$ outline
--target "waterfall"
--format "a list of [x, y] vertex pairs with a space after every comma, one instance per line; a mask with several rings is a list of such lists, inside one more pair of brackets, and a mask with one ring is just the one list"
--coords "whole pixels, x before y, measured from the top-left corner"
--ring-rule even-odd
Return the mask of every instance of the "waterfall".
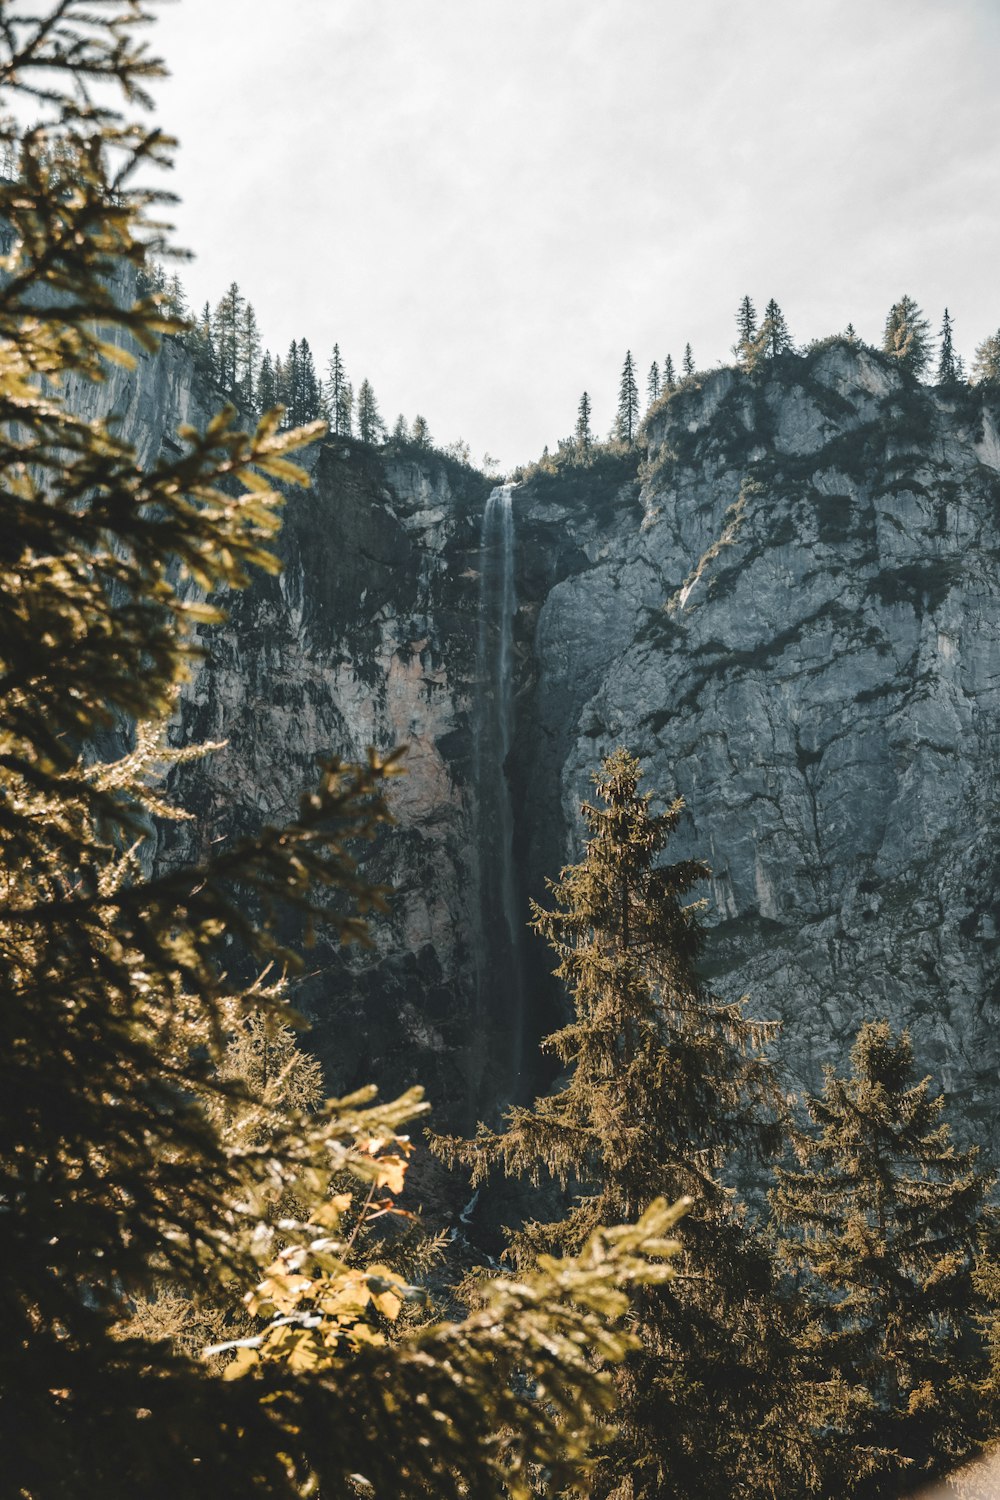
[[522, 939], [526, 913], [522, 909], [514, 857], [514, 817], [507, 765], [513, 739], [514, 717], [513, 680], [513, 631], [516, 608], [512, 483], [493, 489], [486, 502], [481, 525], [479, 555], [479, 614], [477, 644], [477, 705], [475, 735], [481, 922], [478, 987], [481, 1009], [505, 1056], [494, 1059], [499, 1066], [498, 1086], [511, 1098], [516, 1091], [523, 1043], [523, 1010]]

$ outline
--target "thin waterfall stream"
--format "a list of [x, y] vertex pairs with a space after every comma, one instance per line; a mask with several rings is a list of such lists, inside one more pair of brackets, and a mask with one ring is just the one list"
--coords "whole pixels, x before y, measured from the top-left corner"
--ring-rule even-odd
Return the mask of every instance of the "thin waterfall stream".
[[476, 665], [477, 691], [475, 746], [478, 811], [481, 929], [478, 983], [481, 1007], [504, 1053], [497, 1082], [510, 1098], [516, 1094], [521, 1067], [524, 1025], [524, 995], [522, 945], [524, 920], [514, 853], [514, 816], [508, 768], [514, 730], [513, 637], [516, 609], [513, 483], [495, 488], [487, 499], [481, 523], [479, 555], [479, 612]]

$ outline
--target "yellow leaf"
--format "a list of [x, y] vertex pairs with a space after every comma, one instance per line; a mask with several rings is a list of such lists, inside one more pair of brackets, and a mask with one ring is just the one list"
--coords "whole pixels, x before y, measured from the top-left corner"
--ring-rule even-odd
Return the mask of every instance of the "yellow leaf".
[[390, 1192], [397, 1194], [403, 1191], [407, 1164], [403, 1157], [391, 1155], [378, 1158], [376, 1183], [378, 1187], [387, 1186]]
[[260, 1363], [260, 1356], [256, 1350], [244, 1347], [238, 1349], [233, 1359], [225, 1368], [222, 1378], [226, 1381], [231, 1381], [241, 1378], [251, 1369]]
[[393, 1290], [373, 1295], [373, 1300], [376, 1307], [389, 1321], [395, 1321], [402, 1306], [402, 1300]]

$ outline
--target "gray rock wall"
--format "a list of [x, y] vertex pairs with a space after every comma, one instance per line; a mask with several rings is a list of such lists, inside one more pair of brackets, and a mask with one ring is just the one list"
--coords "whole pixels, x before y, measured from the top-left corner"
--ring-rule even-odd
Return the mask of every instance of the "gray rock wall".
[[560, 776], [563, 823], [579, 837], [576, 808], [599, 756], [624, 743], [643, 759], [649, 787], [685, 796], [688, 821], [675, 855], [698, 854], [712, 865], [707, 966], [721, 991], [750, 994], [756, 1010], [784, 1021], [782, 1054], [794, 1080], [815, 1083], [822, 1062], [841, 1062], [860, 1020], [878, 1015], [911, 1026], [919, 1055], [956, 1096], [979, 1135], [993, 1140], [997, 1105], [997, 756], [1000, 671], [1000, 448], [996, 408], [977, 394], [948, 395], [912, 387], [879, 357], [837, 344], [806, 359], [782, 360], [751, 377], [724, 370], [661, 405], [648, 421], [649, 454], [641, 497], [645, 518], [613, 553], [550, 590], [537, 623], [541, 715], [549, 683], [608, 657], [577, 721]]
[[[992, 1142], [997, 1109], [998, 747], [1000, 740], [1000, 421], [995, 398], [914, 387], [878, 355], [840, 343], [745, 374], [722, 370], [664, 400], [646, 421], [648, 448], [638, 480], [622, 463], [537, 477], [513, 492], [518, 540], [515, 743], [509, 766], [517, 810], [515, 846], [527, 892], [544, 895], [544, 879], [579, 852], [579, 805], [602, 754], [623, 743], [643, 759], [649, 788], [685, 796], [688, 816], [674, 855], [698, 854], [712, 864], [706, 966], [718, 988], [783, 1021], [782, 1055], [792, 1081], [816, 1083], [821, 1063], [840, 1062], [861, 1019], [883, 1015], [912, 1028], [919, 1054], [957, 1098], [974, 1133]], [[476, 814], [472, 763], [479, 523], [488, 483], [444, 460], [394, 459], [343, 442], [311, 451], [312, 491], [290, 496], [280, 547], [285, 571], [238, 596], [181, 708], [180, 739], [227, 739], [227, 749], [185, 773], [179, 791], [198, 816], [193, 830], [165, 834], [161, 858], [195, 854], [213, 840], [290, 814], [320, 755], [409, 743], [409, 774], [393, 792], [398, 825], [371, 857], [370, 871], [399, 892], [369, 955], [313, 949], [299, 1000], [317, 1021], [314, 1038], [335, 1088], [375, 1078], [387, 1088], [422, 1079], [443, 1107], [438, 1116], [461, 1123], [517, 1090], [497, 1066], [496, 1034], [476, 988], [479, 859], [491, 855]], [[215, 399], [197, 388], [185, 350], [172, 341], [160, 356], [75, 397], [87, 410], [116, 412], [144, 458], [154, 457], [182, 420], [199, 420]], [[560, 1003], [546, 983], [547, 954], [531, 949], [528, 1039], [552, 1025]]]

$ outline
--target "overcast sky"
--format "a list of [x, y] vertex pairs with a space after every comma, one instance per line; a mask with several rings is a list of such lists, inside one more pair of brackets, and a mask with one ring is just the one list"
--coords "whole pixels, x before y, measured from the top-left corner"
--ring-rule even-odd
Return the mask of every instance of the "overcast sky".
[[386, 420], [423, 413], [437, 442], [466, 438], [477, 460], [488, 450], [506, 467], [533, 457], [571, 431], [581, 390], [591, 392], [597, 428], [609, 428], [624, 350], [632, 348], [641, 374], [690, 339], [699, 368], [729, 358], [738, 299], [777, 297], [798, 342], [855, 324], [862, 337], [877, 340], [889, 305], [907, 291], [938, 325], [946, 303], [956, 321], [956, 345], [965, 354], [1000, 324], [1000, 5], [996, 0], [214, 0], [179, 0], [163, 9], [154, 38], [174, 76], [158, 90], [160, 122], [178, 136], [176, 238], [197, 256], [181, 273], [196, 305], [235, 279], [257, 307], [266, 343], [279, 352], [305, 334], [323, 365], [337, 340], [354, 383], [369, 377]]

